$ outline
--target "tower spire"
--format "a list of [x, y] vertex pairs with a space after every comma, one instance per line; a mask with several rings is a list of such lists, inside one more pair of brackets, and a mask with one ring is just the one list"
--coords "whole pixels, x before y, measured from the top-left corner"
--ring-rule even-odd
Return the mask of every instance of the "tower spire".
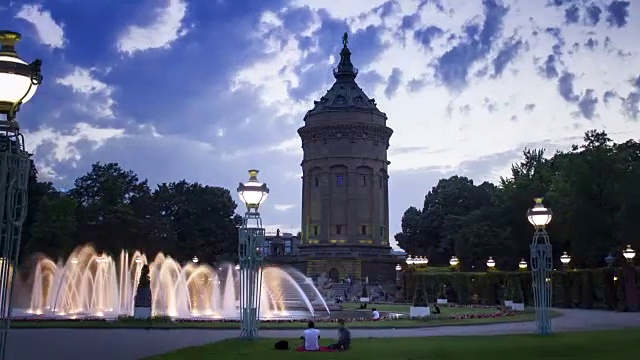
[[351, 61], [351, 53], [348, 47], [349, 40], [348, 39], [348, 33], [344, 32], [342, 39], [343, 47], [340, 53], [340, 61], [337, 67], [333, 69], [334, 76], [336, 80], [343, 81], [352, 81], [356, 78], [358, 71], [353, 65]]

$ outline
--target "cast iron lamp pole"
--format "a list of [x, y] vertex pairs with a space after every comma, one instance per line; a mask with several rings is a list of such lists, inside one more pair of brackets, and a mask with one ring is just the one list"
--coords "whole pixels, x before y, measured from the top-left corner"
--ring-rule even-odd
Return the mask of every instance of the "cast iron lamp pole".
[[532, 280], [536, 320], [537, 334], [552, 334], [550, 313], [551, 301], [552, 296], [551, 291], [550, 272], [553, 266], [552, 249], [546, 229], [552, 218], [552, 210], [544, 207], [543, 203], [543, 198], [534, 198], [535, 204], [527, 213], [528, 220], [534, 226], [535, 230], [532, 243], [530, 247], [531, 257], [530, 261], [532, 274]]
[[35, 93], [42, 80], [40, 68], [42, 63], [39, 59], [28, 64], [19, 57], [15, 49], [15, 45], [21, 38], [19, 33], [8, 31], [0, 31], [0, 115], [4, 115], [0, 120], [0, 220], [2, 225], [0, 239], [0, 359], [5, 359], [7, 334], [10, 326], [11, 291], [14, 271], [18, 263], [22, 225], [25, 219], [27, 210], [28, 182], [31, 164], [28, 154], [25, 150], [23, 136], [20, 131], [20, 127], [15, 118], [20, 106], [30, 100]]
[[242, 225], [239, 229], [239, 247], [238, 251], [239, 261], [240, 285], [241, 338], [250, 340], [256, 338], [258, 334], [258, 323], [260, 311], [260, 297], [262, 281], [262, 271], [263, 255], [261, 250], [265, 239], [265, 230], [262, 226], [262, 221], [258, 211], [260, 206], [267, 198], [269, 190], [266, 184], [259, 182], [257, 178], [259, 170], [249, 170], [249, 182], [240, 184], [237, 190], [241, 200], [245, 205], [247, 210], [244, 216]]

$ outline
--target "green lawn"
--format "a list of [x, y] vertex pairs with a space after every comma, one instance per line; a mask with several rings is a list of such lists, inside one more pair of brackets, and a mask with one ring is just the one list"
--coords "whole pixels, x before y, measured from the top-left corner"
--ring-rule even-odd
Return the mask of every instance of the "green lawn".
[[[265, 360], [310, 359], [387, 360], [418, 360], [422, 359], [437, 360], [539, 360], [543, 359], [564, 360], [574, 359], [578, 360], [624, 360], [637, 358], [638, 351], [634, 345], [640, 337], [640, 328], [616, 331], [606, 331], [579, 333], [565, 333], [542, 337], [534, 335], [520, 335], [464, 337], [397, 338], [379, 339], [354, 339], [351, 351], [342, 352], [311, 354], [302, 352], [273, 350], [273, 345], [276, 339], [266, 339], [250, 342], [239, 340], [230, 340], [204, 346], [184, 349], [159, 356], [148, 358], [149, 360], [208, 359], [237, 360], [256, 359]], [[290, 344], [298, 345], [299, 340], [291, 340]], [[322, 345], [326, 345], [330, 342], [326, 339]]]
[[[153, 319], [149, 321], [136, 320], [118, 321], [101, 321], [97, 320], [71, 321], [58, 320], [42, 321], [11, 321], [11, 327], [16, 329], [25, 328], [130, 328], [153, 329], [185, 329], [189, 328], [232, 329], [239, 329], [240, 324], [236, 322], [225, 323], [221, 322], [173, 322], [164, 320], [160, 321]], [[422, 320], [403, 319], [399, 320], [371, 321], [357, 321], [349, 322], [348, 326], [352, 328], [400, 328], [467, 325], [490, 324], [498, 323], [530, 321], [534, 320], [534, 313], [526, 312], [520, 315], [495, 318], [468, 319], [454, 320], [434, 317]], [[303, 322], [285, 322], [281, 323], [271, 322], [264, 322], [260, 324], [260, 329], [290, 329], [303, 328], [307, 325]], [[321, 328], [337, 328], [337, 323], [323, 322], [317, 322], [316, 327]]]
[[[492, 313], [498, 310], [495, 308], [477, 308], [471, 307], [467, 308], [463, 307], [444, 307], [440, 307], [442, 315], [453, 315], [477, 313]], [[367, 311], [371, 311], [371, 309], [375, 308], [379, 311], [388, 312], [409, 313], [410, 304], [379, 304], [371, 303], [367, 305]], [[345, 303], [342, 307], [343, 310], [358, 310], [360, 305], [359, 303]]]

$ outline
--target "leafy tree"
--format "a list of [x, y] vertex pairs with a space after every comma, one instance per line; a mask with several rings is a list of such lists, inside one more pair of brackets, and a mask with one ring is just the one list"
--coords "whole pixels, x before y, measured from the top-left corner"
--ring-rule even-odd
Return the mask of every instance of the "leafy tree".
[[35, 221], [30, 228], [30, 238], [24, 250], [28, 253], [41, 252], [53, 258], [62, 258], [72, 251], [77, 244], [75, 240], [76, 224], [76, 210], [77, 204], [75, 200], [63, 194], [56, 195], [58, 196], [45, 197], [40, 201], [40, 205], [38, 209], [35, 213]]
[[[517, 259], [528, 258], [533, 228], [526, 218], [525, 213], [533, 204], [533, 197], [543, 196], [545, 205], [553, 209], [554, 217], [548, 228], [554, 253], [571, 252], [573, 264], [579, 267], [594, 267], [604, 265], [603, 258], [610, 252], [618, 252], [627, 243], [638, 249], [640, 244], [636, 234], [640, 231], [640, 186], [640, 144], [633, 139], [616, 145], [605, 132], [592, 130], [585, 133], [582, 144], [574, 145], [570, 151], [558, 152], [547, 158], [543, 149], [525, 149], [522, 161], [512, 166], [511, 176], [501, 179], [497, 186], [487, 183], [475, 186], [471, 180], [457, 176], [442, 180], [426, 195], [423, 209], [408, 208], [402, 219], [402, 232], [396, 235], [399, 245], [412, 255], [427, 255], [431, 264], [445, 265], [452, 254], [460, 257], [462, 270], [471, 270], [484, 263], [489, 255], [497, 259], [499, 268], [517, 269]], [[555, 256], [556, 266], [560, 266], [558, 256]]]

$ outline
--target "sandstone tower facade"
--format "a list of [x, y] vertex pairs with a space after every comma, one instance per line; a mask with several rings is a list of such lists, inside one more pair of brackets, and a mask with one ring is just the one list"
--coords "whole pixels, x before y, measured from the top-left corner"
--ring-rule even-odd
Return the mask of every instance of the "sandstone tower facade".
[[312, 278], [323, 273], [335, 281], [347, 278], [388, 280], [394, 276], [395, 261], [391, 255], [389, 243], [389, 214], [388, 167], [387, 152], [393, 131], [386, 125], [387, 115], [379, 110], [374, 99], [370, 99], [355, 81], [358, 73], [352, 62], [347, 36], [345, 33], [339, 63], [333, 71], [335, 83], [319, 101], [314, 101], [314, 107], [306, 113], [303, 126], [298, 130], [304, 153], [302, 163], [302, 236], [298, 257], [306, 262], [306, 274]]

